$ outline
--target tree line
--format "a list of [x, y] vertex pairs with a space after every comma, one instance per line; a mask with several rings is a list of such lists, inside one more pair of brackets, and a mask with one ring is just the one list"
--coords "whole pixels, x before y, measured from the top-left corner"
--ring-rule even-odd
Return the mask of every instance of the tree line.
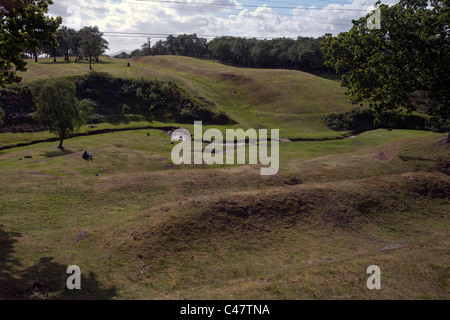
[[39, 44], [33, 47], [26, 47], [23, 53], [24, 56], [33, 57], [37, 63], [38, 62], [38, 58], [41, 54], [45, 54], [53, 58], [53, 62], [57, 62], [57, 57], [64, 57], [64, 61], [69, 62], [71, 55], [75, 57], [74, 61], [76, 62], [84, 59], [90, 61], [90, 69], [92, 69], [92, 61], [98, 62], [99, 57], [108, 49], [109, 44], [103, 37], [103, 33], [99, 31], [98, 26], [88, 26], [77, 31], [73, 29], [63, 26], [55, 32], [55, 37], [56, 43], [47, 43], [39, 42]]
[[310, 37], [299, 37], [295, 39], [288, 38], [266, 39], [247, 38], [226, 36], [215, 38], [208, 42], [206, 38], [199, 37], [195, 34], [184, 34], [177, 36], [170, 35], [164, 40], [159, 40], [153, 45], [148, 41], [142, 45], [141, 49], [137, 49], [128, 54], [124, 52], [114, 57], [119, 58], [130, 58], [149, 55], [178, 55], [204, 59], [216, 60], [222, 63], [241, 67], [260, 68], [274, 68], [293, 69], [315, 73], [335, 70], [324, 66], [324, 55], [320, 48], [321, 43], [325, 37], [314, 38]]

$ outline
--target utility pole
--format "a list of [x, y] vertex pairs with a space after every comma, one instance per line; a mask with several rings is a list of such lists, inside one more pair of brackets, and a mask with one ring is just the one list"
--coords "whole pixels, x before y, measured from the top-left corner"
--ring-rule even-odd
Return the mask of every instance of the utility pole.
[[151, 38], [149, 37], [147, 38], [148, 42], [147, 41], [148, 45], [148, 55], [152, 54], [151, 53]]

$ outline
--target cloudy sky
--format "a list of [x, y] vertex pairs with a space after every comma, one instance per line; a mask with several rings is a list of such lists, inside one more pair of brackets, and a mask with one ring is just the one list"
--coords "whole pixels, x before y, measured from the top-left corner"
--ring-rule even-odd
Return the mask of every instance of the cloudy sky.
[[[76, 29], [86, 26], [98, 26], [110, 44], [109, 54], [136, 49], [150, 37], [152, 43], [164, 38], [169, 34], [177, 35], [185, 33], [190, 34], [195, 33], [200, 36], [211, 38], [222, 35], [266, 38], [308, 36], [318, 37], [327, 33], [337, 34], [350, 29], [352, 20], [365, 15], [372, 10], [376, 0], [54, 0], [54, 4], [50, 8], [50, 14], [63, 17], [63, 25]], [[381, 0], [386, 4], [394, 4], [397, 0]]]

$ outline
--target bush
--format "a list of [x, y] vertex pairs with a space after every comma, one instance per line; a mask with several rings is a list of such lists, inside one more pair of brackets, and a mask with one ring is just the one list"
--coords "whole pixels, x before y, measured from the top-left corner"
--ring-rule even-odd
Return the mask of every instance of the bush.
[[325, 124], [330, 128], [337, 131], [346, 131], [348, 130], [356, 133], [379, 128], [402, 129], [422, 130], [438, 132], [445, 132], [450, 130], [450, 124], [446, 121], [442, 121], [426, 115], [408, 114], [397, 113], [391, 112], [383, 114], [382, 116], [377, 118], [375, 111], [368, 109], [355, 108], [354, 110], [342, 113], [333, 113], [325, 117]]
[[95, 113], [89, 116], [88, 115], [87, 123], [96, 124], [100, 123], [105, 122], [106, 117], [105, 116], [100, 114]]

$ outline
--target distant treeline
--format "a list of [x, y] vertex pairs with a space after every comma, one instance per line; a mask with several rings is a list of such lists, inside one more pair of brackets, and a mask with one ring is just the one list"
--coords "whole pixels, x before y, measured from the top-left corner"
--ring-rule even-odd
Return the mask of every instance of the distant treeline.
[[57, 62], [57, 57], [64, 57], [65, 62], [70, 62], [70, 57], [75, 56], [75, 62], [84, 59], [92, 61], [98, 61], [98, 59], [108, 48], [108, 42], [103, 37], [103, 33], [99, 31], [98, 27], [85, 27], [77, 31], [73, 29], [63, 26], [57, 30], [56, 35], [57, 46], [55, 47], [48, 45], [41, 45], [36, 48], [27, 48], [23, 53], [23, 57], [33, 57], [37, 63], [38, 62], [38, 58], [42, 53], [54, 58], [53, 62]]
[[236, 37], [218, 37], [208, 42], [207, 39], [199, 37], [196, 34], [174, 36], [170, 35], [164, 40], [159, 40], [152, 47], [150, 41], [143, 44], [141, 49], [137, 49], [129, 54], [124, 52], [114, 57], [119, 58], [130, 58], [148, 55], [178, 55], [204, 59], [216, 60], [222, 63], [241, 67], [262, 68], [275, 68], [294, 69], [309, 72], [316, 72], [335, 71], [324, 66], [324, 58], [320, 45], [324, 37], [315, 38], [305, 37], [298, 37], [297, 39], [283, 38], [268, 40], [252, 39]]

